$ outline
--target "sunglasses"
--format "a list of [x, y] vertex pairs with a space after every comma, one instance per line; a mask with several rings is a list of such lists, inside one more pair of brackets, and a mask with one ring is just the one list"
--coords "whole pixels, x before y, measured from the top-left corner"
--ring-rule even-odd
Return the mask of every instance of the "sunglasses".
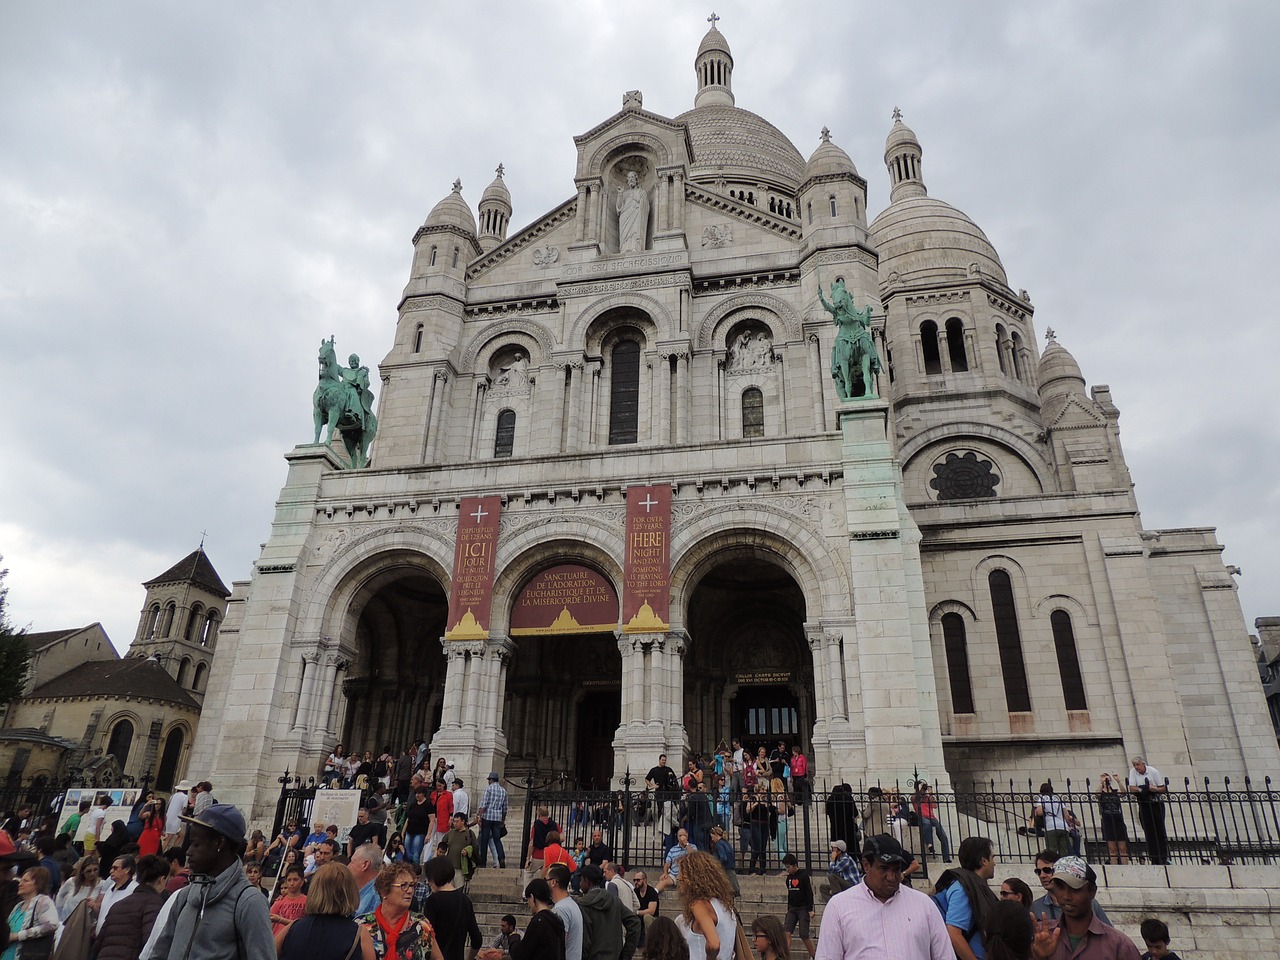
[[1049, 867], [1047, 868], [1036, 868], [1034, 872], [1039, 876], [1050, 876], [1054, 874], [1054, 868]]
[[999, 896], [1003, 898], [1008, 898], [1019, 899], [1020, 895], [1014, 891], [1002, 889], [999, 893]]

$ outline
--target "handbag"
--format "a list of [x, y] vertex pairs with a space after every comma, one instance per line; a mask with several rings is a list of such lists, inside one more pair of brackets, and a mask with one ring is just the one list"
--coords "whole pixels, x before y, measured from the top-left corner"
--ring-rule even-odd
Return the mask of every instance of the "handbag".
[[755, 960], [750, 942], [743, 927], [740, 915], [735, 911], [736, 926], [735, 933], [735, 942], [733, 960]]
[[[19, 941], [17, 945], [17, 954], [18, 960], [48, 960], [54, 950], [54, 932], [43, 935]], [[33, 900], [24, 927], [31, 928], [34, 924], [34, 918], [40, 906], [40, 901], [49, 899], [43, 895], [37, 895]]]

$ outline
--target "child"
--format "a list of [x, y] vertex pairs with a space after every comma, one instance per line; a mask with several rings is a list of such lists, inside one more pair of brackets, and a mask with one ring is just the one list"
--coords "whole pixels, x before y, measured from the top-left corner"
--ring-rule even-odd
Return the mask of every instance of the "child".
[[580, 892], [581, 867], [586, 863], [587, 856], [584, 839], [580, 837], [575, 842], [572, 858], [576, 866], [572, 868], [573, 873], [571, 878], [570, 887], [571, 892], [576, 894]]
[[1180, 960], [1179, 956], [1169, 949], [1170, 937], [1167, 925], [1158, 919], [1148, 918], [1141, 922], [1140, 932], [1147, 950], [1142, 956], [1142, 960]]

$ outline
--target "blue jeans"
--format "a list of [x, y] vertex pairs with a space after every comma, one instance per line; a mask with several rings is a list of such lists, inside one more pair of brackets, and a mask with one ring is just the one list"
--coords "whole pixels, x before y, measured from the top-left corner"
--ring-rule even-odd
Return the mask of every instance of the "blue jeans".
[[505, 854], [500, 835], [502, 825], [501, 821], [482, 820], [480, 824], [480, 832], [478, 840], [479, 849], [477, 857], [477, 865], [482, 867], [487, 865], [488, 852], [490, 844], [493, 846], [496, 858], [496, 864], [500, 866], [505, 864]]
[[407, 834], [404, 838], [406, 861], [415, 865], [419, 863], [426, 838], [426, 835], [420, 834]]
[[927, 847], [933, 845], [933, 836], [936, 831], [942, 849], [942, 856], [944, 860], [951, 860], [951, 853], [948, 837], [939, 820], [931, 817], [921, 817], [920, 824], [923, 843]]

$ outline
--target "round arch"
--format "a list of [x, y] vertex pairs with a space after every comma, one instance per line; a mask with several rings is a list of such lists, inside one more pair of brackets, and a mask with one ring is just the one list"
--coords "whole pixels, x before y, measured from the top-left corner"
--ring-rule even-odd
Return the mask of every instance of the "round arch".
[[741, 319], [754, 318], [760, 319], [772, 327], [770, 320], [775, 320], [781, 332], [785, 333], [785, 342], [797, 342], [803, 339], [800, 319], [788, 304], [779, 298], [768, 294], [754, 293], [731, 297], [714, 307], [698, 325], [697, 346], [699, 350], [710, 349], [723, 342], [724, 334], [730, 326]]
[[927, 429], [906, 439], [899, 452], [904, 474], [911, 470], [917, 457], [934, 445], [946, 443], [960, 446], [967, 441], [984, 440], [997, 447], [1005, 449], [1019, 458], [1025, 468], [1033, 474], [1043, 491], [1052, 488], [1048, 478], [1053, 477], [1053, 468], [1045, 451], [1011, 431], [989, 423], [971, 422], [952, 422], [945, 425]]
[[626, 312], [628, 322], [637, 327], [643, 332], [651, 349], [659, 341], [673, 337], [674, 323], [667, 308], [656, 299], [644, 294], [628, 291], [610, 296], [594, 302], [576, 318], [565, 341], [566, 347], [594, 355], [598, 350], [598, 345], [612, 323], [597, 324], [598, 320], [622, 308], [633, 308]]
[[472, 338], [464, 350], [459, 370], [465, 371], [485, 372], [488, 357], [495, 351], [509, 342], [518, 342], [530, 351], [530, 366], [537, 367], [548, 362], [554, 349], [554, 338], [549, 330], [540, 323], [527, 319], [502, 321], [486, 327], [483, 333]]

